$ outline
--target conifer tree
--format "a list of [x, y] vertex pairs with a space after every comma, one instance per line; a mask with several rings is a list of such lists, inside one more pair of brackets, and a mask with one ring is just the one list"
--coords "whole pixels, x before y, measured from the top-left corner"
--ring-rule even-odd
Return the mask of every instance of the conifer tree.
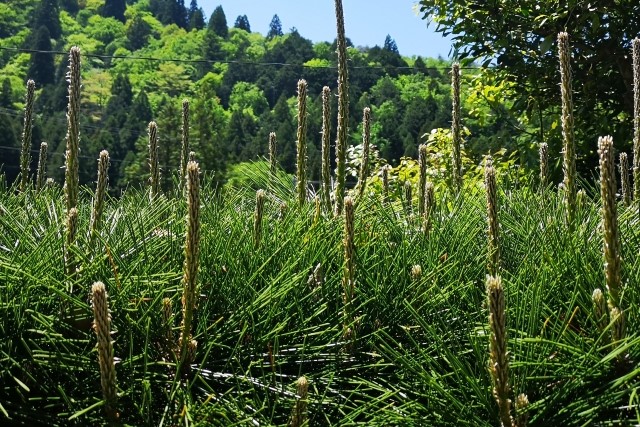
[[51, 35], [47, 26], [40, 26], [35, 35], [34, 51], [31, 55], [31, 62], [28, 72], [28, 76], [36, 82], [39, 87], [54, 83], [55, 70], [53, 54], [48, 52], [52, 51]]
[[158, 20], [165, 25], [175, 24], [181, 28], [187, 28], [188, 12], [184, 4], [184, 0], [149, 0], [149, 9]]
[[244, 30], [250, 33], [251, 31], [249, 21], [247, 15], [241, 15], [237, 17], [237, 18], [234, 25], [234, 28], [236, 28]]
[[124, 23], [126, 20], [125, 16], [126, 4], [125, 0], [105, 0], [104, 4], [100, 10], [100, 15], [104, 17], [112, 17]]
[[78, 0], [59, 0], [59, 7], [67, 12], [71, 15], [75, 17], [78, 12], [80, 8], [78, 2]]
[[427, 73], [427, 68], [425, 63], [422, 57], [418, 56], [415, 61], [414, 64], [414, 70], [417, 72], [422, 73], [426, 75]]
[[270, 39], [277, 36], [281, 36], [283, 35], [282, 26], [280, 19], [277, 14], [275, 14], [272, 19], [269, 26], [269, 30], [267, 34], [267, 38]]
[[9, 116], [0, 114], [0, 129], [3, 129], [0, 133], [0, 146], [5, 147], [9, 147], [12, 149], [1, 149], [2, 161], [5, 165], [15, 165], [15, 168], [8, 168], [4, 173], [9, 183], [16, 179], [19, 171], [17, 167], [19, 163], [20, 150], [19, 149], [18, 132], [13, 122]]
[[200, 30], [204, 28], [205, 24], [204, 18], [204, 14], [202, 8], [198, 7], [197, 0], [191, 0], [191, 1], [188, 13], [188, 24], [189, 30]]
[[185, 6], [184, 0], [175, 0], [171, 3], [172, 13], [172, 18], [174, 23], [179, 27], [184, 29], [188, 28], [188, 12]]
[[12, 93], [11, 82], [8, 77], [4, 79], [2, 86], [2, 90], [0, 93], [0, 107], [7, 108], [11, 107], [12, 103]]
[[33, 29], [39, 31], [40, 27], [43, 26], [47, 27], [50, 38], [57, 39], [62, 35], [62, 31], [59, 16], [59, 9], [57, 0], [42, 0], [34, 13], [34, 20], [32, 26]]
[[210, 18], [208, 26], [208, 30], [213, 32], [220, 37], [227, 38], [228, 34], [228, 27], [226, 17], [222, 6], [217, 6]]
[[127, 47], [132, 51], [140, 49], [146, 45], [150, 34], [151, 34], [151, 26], [143, 19], [141, 15], [135, 15], [126, 29], [127, 43]]
[[397, 45], [394, 39], [392, 39], [390, 35], [387, 35], [384, 42], [383, 49], [388, 51], [394, 53], [398, 54], [399, 52]]

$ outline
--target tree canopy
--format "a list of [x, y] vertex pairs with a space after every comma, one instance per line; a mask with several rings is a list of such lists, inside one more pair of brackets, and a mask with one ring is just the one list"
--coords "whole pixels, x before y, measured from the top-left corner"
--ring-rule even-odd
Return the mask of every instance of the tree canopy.
[[52, 48], [50, 32], [46, 26], [42, 25], [35, 34], [35, 40], [34, 47], [35, 51], [31, 55], [32, 59], [29, 70], [30, 77], [39, 85], [47, 85], [54, 82], [55, 70], [53, 56], [50, 52]]
[[34, 16], [32, 28], [37, 30], [42, 26], [46, 26], [52, 39], [57, 39], [61, 36], [62, 32], [59, 16], [59, 9], [57, 0], [42, 0], [36, 9]]
[[125, 0], [105, 0], [105, 2], [101, 9], [101, 15], [105, 17], [112, 17], [122, 22], [125, 22], [125, 14], [126, 4]]
[[191, 0], [190, 6], [189, 8], [188, 15], [189, 29], [194, 30], [192, 29], [199, 30], [203, 29], [205, 25], [204, 14], [203, 10], [198, 5], [196, 0]]
[[132, 51], [140, 49], [146, 45], [151, 34], [152, 30], [151, 26], [139, 15], [135, 15], [131, 21], [129, 22], [126, 30], [127, 40], [127, 47]]
[[2, 90], [0, 93], [0, 107], [7, 108], [12, 106], [12, 93], [11, 82], [9, 78], [4, 78], [2, 85]]
[[209, 21], [208, 28], [220, 37], [225, 38], [228, 36], [228, 27], [226, 17], [222, 6], [217, 6], [214, 10]]
[[390, 35], [387, 35], [384, 42], [383, 49], [393, 53], [399, 54], [399, 51], [396, 43], [394, 39], [392, 39]]
[[187, 28], [188, 13], [183, 0], [149, 0], [149, 9], [157, 18], [160, 22], [166, 25], [175, 24], [181, 28]]
[[474, 0], [420, 0], [421, 10], [425, 18], [436, 24], [436, 31], [452, 38], [456, 57], [464, 61], [483, 61], [484, 65], [494, 67], [490, 71], [495, 77], [512, 83], [517, 87], [515, 108], [538, 120], [540, 140], [545, 140], [558, 135], [559, 129], [555, 121], [544, 120], [549, 114], [556, 115], [560, 97], [556, 39], [559, 31], [569, 32], [572, 58], [576, 128], [583, 155], [594, 148], [596, 135], [613, 134], [623, 149], [630, 139], [630, 116], [633, 106], [632, 96], [633, 84], [630, 49], [632, 39], [640, 35], [640, 2], [578, 2], [572, 1], [550, 2], [503, 1], [499, 2], [481, 2]]
[[272, 19], [269, 25], [269, 30], [267, 34], [267, 38], [272, 38], [277, 36], [281, 36], [283, 35], [282, 26], [279, 16], [275, 14]]
[[244, 30], [248, 32], [251, 32], [251, 30], [249, 22], [247, 15], [241, 15], [237, 17], [237, 18], [234, 25], [234, 28], [236, 28]]
[[[125, 21], [103, 16], [102, 1], [79, 2], [78, 14], [57, 10], [48, 18], [61, 24], [59, 40], [51, 37], [47, 26], [32, 28], [35, 9], [55, 5], [55, 1], [15, 0], [21, 6], [15, 10], [0, 6], [1, 45], [36, 46], [39, 51], [63, 50], [75, 44], [81, 47], [83, 55], [81, 110], [82, 157], [89, 159], [80, 166], [80, 180], [84, 183], [95, 181], [95, 159], [103, 148], [111, 155], [110, 182], [114, 189], [141, 184], [148, 178], [148, 121], [157, 121], [160, 141], [160, 163], [167, 178], [180, 162], [181, 101], [189, 98], [192, 108], [191, 143], [204, 172], [222, 181], [235, 163], [256, 160], [267, 155], [269, 132], [277, 132], [279, 163], [287, 173], [296, 170], [296, 82], [303, 77], [308, 81], [307, 113], [309, 179], [318, 180], [320, 171], [322, 113], [321, 92], [324, 85], [336, 90], [336, 41], [313, 42], [293, 28], [284, 33], [278, 15], [273, 18], [269, 37], [249, 30], [247, 15], [240, 15], [233, 28], [228, 28], [221, 7], [207, 27], [194, 22], [200, 8], [195, 0], [185, 9], [183, 0], [126, 1]], [[347, 39], [350, 73], [349, 144], [360, 144], [359, 126], [364, 106], [372, 108], [372, 142], [393, 166], [399, 164], [403, 155], [414, 155], [432, 128], [450, 128], [451, 114], [449, 60], [403, 57], [390, 35], [380, 47], [356, 47]], [[33, 141], [50, 141], [49, 177], [62, 180], [65, 147], [68, 67], [65, 57], [39, 52], [8, 51], [0, 53], [1, 107], [11, 110], [6, 117], [15, 133], [4, 135], [11, 140], [20, 133], [26, 78], [35, 78], [37, 90]], [[502, 97], [493, 95], [491, 108], [485, 98], [471, 95], [463, 100], [464, 123], [474, 136], [466, 144], [470, 157], [478, 158], [488, 150], [525, 148], [530, 141], [508, 133], [508, 122], [493, 113], [502, 109]], [[465, 87], [482, 94], [504, 93], [508, 88], [488, 86], [474, 74], [465, 77]], [[18, 167], [6, 156], [7, 172]], [[337, 111], [337, 97], [331, 96], [332, 111]], [[178, 24], [188, 15], [187, 27]]]

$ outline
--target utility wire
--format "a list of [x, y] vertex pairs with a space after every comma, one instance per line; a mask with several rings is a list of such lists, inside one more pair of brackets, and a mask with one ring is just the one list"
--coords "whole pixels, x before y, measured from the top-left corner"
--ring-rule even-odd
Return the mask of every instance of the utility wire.
[[[8, 146], [0, 145], [0, 150], [11, 151], [21, 151], [21, 148], [17, 147], [12, 147]], [[0, 163], [0, 169], [5, 168], [19, 169], [21, 167], [19, 165], [5, 164]], [[158, 165], [161, 169], [166, 171], [168, 170], [177, 169], [177, 166], [163, 165]], [[46, 156], [54, 156], [63, 157], [66, 155], [64, 153], [52, 152], [48, 152]], [[109, 156], [109, 163], [122, 163], [125, 161], [122, 159], [116, 159]], [[98, 159], [92, 156], [78, 155], [79, 158], [97, 161]], [[38, 154], [40, 150], [34, 149], [30, 149], [31, 154]], [[215, 170], [209, 169], [203, 169], [199, 169], [203, 172], [216, 172]]]
[[[147, 132], [128, 127], [109, 128], [104, 126], [85, 124], [80, 123], [80, 128], [89, 131], [105, 131], [117, 134], [124, 130], [129, 132], [133, 136], [137, 138], [148, 136]], [[0, 107], [0, 114], [13, 117], [24, 117], [24, 112], [21, 110], [12, 109], [4, 107]], [[177, 142], [181, 141], [179, 137], [169, 137], [161, 135], [161, 141]], [[68, 123], [64, 117], [50, 119], [60, 123]]]
[[[13, 147], [0, 145], [0, 151], [21, 151], [21, 148], [17, 147]], [[4, 163], [0, 163], [0, 169], [5, 168], [19, 169], [21, 167], [18, 165], [8, 164]], [[162, 165], [158, 166], [164, 171], [173, 170], [173, 169], [177, 170], [178, 166]], [[83, 159], [92, 160], [97, 162], [98, 159], [96, 157], [83, 155], [78, 155], [78, 158]], [[47, 155], [49, 157], [51, 156], [62, 157], [64, 158], [65, 154], [56, 152], [48, 152]], [[109, 156], [109, 163], [116, 163], [120, 164], [125, 161], [122, 159], [116, 159]], [[200, 167], [201, 172], [217, 172], [212, 169], [205, 169]], [[39, 154], [39, 150], [33, 149], [29, 150], [33, 154]]]
[[[215, 59], [194, 59], [162, 58], [150, 56], [128, 55], [105, 55], [82, 52], [83, 57], [102, 59], [121, 60], [137, 60], [197, 64], [227, 64], [288, 67], [301, 67], [311, 69], [338, 69], [337, 65], [311, 65], [276, 62], [265, 62]], [[419, 69], [414, 66], [386, 66], [369, 65], [365, 66], [352, 66], [351, 69], [371, 69], [422, 70], [450, 70], [449, 66], [435, 67], [423, 67]], [[85, 130], [120, 132], [125, 129], [138, 138], [146, 135], [146, 132], [130, 128], [111, 129], [100, 126], [81, 124], [80, 127]], [[27, 53], [36, 53], [58, 55], [69, 55], [66, 51], [43, 50], [0, 46], [0, 50]], [[24, 116], [22, 110], [18, 110], [0, 107], [0, 114], [7, 116], [20, 117]], [[20, 151], [20, 148], [0, 145], [0, 149]], [[459, 69], [479, 70], [484, 67], [464, 66]], [[110, 162], [117, 163], [123, 163], [123, 159], [110, 158]], [[52, 152], [48, 155], [64, 157], [64, 153]], [[97, 160], [91, 156], [79, 155], [79, 158]], [[177, 138], [165, 138], [164, 141], [177, 142]], [[19, 168], [14, 165], [2, 165], [4, 167]], [[65, 119], [55, 119], [59, 122], [66, 121]], [[31, 149], [32, 154], [40, 151]], [[161, 166], [166, 169], [170, 167], [166, 165]], [[213, 170], [202, 170], [213, 172]]]
[[[103, 59], [142, 60], [162, 62], [189, 63], [195, 64], [202, 63], [215, 64], [213, 63], [248, 65], [271, 66], [294, 66], [307, 68], [311, 69], [315, 68], [326, 69], [337, 69], [337, 66], [312, 66], [301, 64], [296, 64], [276, 62], [260, 62], [228, 60], [197, 59], [162, 58], [147, 56], [138, 56], [132, 55], [128, 56], [118, 55], [103, 55], [87, 53], [83, 53], [82, 56]], [[128, 128], [109, 129], [102, 126], [98, 126], [86, 124], [80, 125], [84, 130], [103, 131], [110, 131], [114, 133], [118, 133], [123, 130], [127, 130], [137, 137], [146, 136], [146, 133], [136, 129]], [[40, 53], [58, 55], [69, 55], [65, 51], [43, 50], [0, 46], [0, 50], [28, 53]], [[399, 70], [417, 70], [417, 67], [375, 66], [370, 65], [366, 66], [356, 66], [350, 68], [357, 69], [387, 69], [391, 68]], [[11, 115], [18, 117], [23, 117], [23, 111], [0, 107], [0, 114]], [[424, 67], [425, 70], [449, 70], [449, 67]], [[468, 69], [477, 70], [481, 67], [459, 67], [462, 69]], [[67, 121], [64, 119], [59, 119], [58, 122]], [[175, 138], [173, 142], [178, 141]]]
[[[289, 67], [300, 67], [312, 69], [338, 69], [337, 65], [311, 65], [276, 62], [243, 61], [237, 60], [209, 59], [194, 59], [162, 58], [149, 56], [123, 55], [102, 55], [82, 52], [82, 56], [101, 59], [141, 60], [163, 62], [187, 63], [192, 64], [228, 64]], [[43, 50], [9, 47], [0, 47], [0, 50], [28, 53], [38, 53], [58, 55], [69, 55], [66, 51]], [[419, 70], [414, 66], [390, 66], [367, 65], [365, 66], [353, 66], [348, 68], [355, 69], [378, 69], [415, 70]], [[420, 70], [450, 70], [449, 66], [435, 67], [425, 67], [420, 68]], [[484, 67], [464, 66], [459, 69], [481, 70]]]
[[[142, 137], [146, 137], [149, 135], [144, 131], [139, 131], [135, 129], [125, 127], [116, 129], [111, 129], [100, 126], [87, 125], [80, 124], [80, 129], [87, 130], [91, 129], [100, 131], [103, 130], [111, 131], [117, 133], [122, 130], [127, 130], [134, 136], [138, 138]], [[0, 107], [0, 115], [3, 115], [13, 117], [23, 117], [23, 112], [20, 110], [16, 110]], [[173, 143], [177, 144], [181, 141], [180, 137], [161, 136], [160, 139], [161, 141], [169, 144]], [[20, 151], [22, 148], [0, 145], [0, 150], [11, 151]], [[65, 154], [50, 150], [47, 156], [55, 156], [64, 157]], [[79, 155], [78, 158], [97, 161], [97, 157], [83, 155]], [[110, 163], [123, 163], [125, 159], [117, 159], [110, 156]], [[10, 165], [4, 164], [4, 166], [0, 160], [0, 168], [4, 167], [19, 168], [17, 165]], [[164, 170], [168, 170], [172, 168], [170, 165], [158, 165]], [[29, 151], [33, 154], [39, 154], [39, 149], [32, 149]], [[201, 169], [202, 172], [216, 172], [214, 169]], [[66, 119], [60, 118], [55, 120], [60, 123], [66, 123]]]
[[[84, 130], [95, 130], [99, 131], [103, 130], [110, 131], [117, 133], [122, 130], [126, 130], [130, 132], [132, 136], [139, 138], [143, 136], [148, 136], [146, 132], [124, 127], [117, 129], [111, 129], [99, 126], [80, 124], [80, 128]], [[0, 107], [0, 115], [3, 115], [11, 117], [23, 117], [23, 111]], [[170, 143], [177, 143], [180, 141], [180, 137], [166, 137], [161, 137], [162, 141]], [[20, 151], [22, 148], [0, 145], [0, 150], [13, 151]], [[48, 152], [48, 156], [57, 156], [64, 157], [64, 153], [60, 153], [52, 150]], [[124, 159], [117, 159], [110, 156], [110, 162], [115, 163], [120, 163], [124, 162]], [[92, 156], [80, 155], [78, 157], [82, 159], [93, 160], [98, 160]], [[53, 119], [60, 123], [67, 123], [65, 118]], [[38, 154], [40, 150], [34, 149], [30, 149], [31, 153]], [[166, 170], [170, 166], [166, 165], [160, 165], [160, 167]], [[20, 166], [6, 165], [5, 163], [4, 167], [13, 167], [17, 168]], [[201, 169], [202, 171], [213, 172], [213, 170]]]

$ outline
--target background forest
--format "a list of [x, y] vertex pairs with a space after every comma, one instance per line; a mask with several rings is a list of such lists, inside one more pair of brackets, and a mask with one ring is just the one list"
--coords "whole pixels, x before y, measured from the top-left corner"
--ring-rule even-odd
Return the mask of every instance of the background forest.
[[[113, 189], [141, 183], [148, 178], [146, 125], [152, 119], [158, 122], [161, 148], [160, 163], [164, 170], [175, 170], [179, 161], [181, 101], [185, 98], [191, 101], [191, 141], [204, 172], [221, 182], [233, 174], [233, 165], [266, 156], [269, 132], [277, 132], [280, 164], [289, 173], [295, 168], [295, 84], [300, 77], [308, 80], [308, 164], [311, 181], [319, 179], [320, 169], [321, 88], [326, 84], [336, 93], [337, 61], [335, 41], [312, 43], [294, 28], [285, 31], [277, 15], [273, 17], [268, 34], [252, 33], [247, 16], [227, 17], [219, 6], [207, 20], [195, 0], [186, 8], [182, 0], [43, 0], [12, 0], [11, 4], [0, 3], [0, 160], [9, 183], [17, 176], [26, 78], [35, 79], [37, 90], [31, 171], [34, 167], [41, 140], [49, 142], [49, 176], [62, 182], [66, 128], [67, 82], [67, 52], [73, 44], [82, 48], [81, 184], [95, 181], [95, 160], [103, 148], [111, 154], [110, 182]], [[417, 158], [417, 147], [432, 129], [451, 127], [450, 63], [440, 58], [403, 57], [391, 36], [387, 36], [382, 46], [364, 47], [349, 45], [350, 112], [350, 145], [361, 143], [361, 110], [368, 105], [373, 109], [372, 141], [382, 157], [395, 166], [403, 155]], [[515, 112], [505, 100], [512, 89], [505, 83], [497, 83], [472, 65], [464, 69], [463, 124], [468, 128], [466, 150], [471, 159], [480, 161], [480, 153], [503, 151], [518, 156], [520, 165], [535, 162], [539, 132], [522, 113]], [[557, 118], [546, 124], [555, 133], [547, 138], [553, 147], [553, 135], [559, 135]], [[337, 110], [337, 97], [333, 97], [333, 111]]]

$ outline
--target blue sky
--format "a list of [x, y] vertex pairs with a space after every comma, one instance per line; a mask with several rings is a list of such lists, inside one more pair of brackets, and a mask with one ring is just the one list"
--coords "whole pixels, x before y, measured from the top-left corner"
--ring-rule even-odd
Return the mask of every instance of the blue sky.
[[[415, 0], [343, 0], [346, 34], [356, 46], [366, 46], [383, 45], [387, 33], [395, 40], [401, 54], [406, 56], [419, 55], [425, 57], [448, 57], [451, 43], [436, 32], [434, 23], [427, 28], [427, 21], [421, 19], [414, 10]], [[278, 14], [285, 34], [292, 27], [296, 27], [302, 36], [313, 41], [333, 41], [336, 31], [333, 0], [199, 0], [198, 4], [204, 9], [207, 20], [217, 5], [222, 5], [229, 26], [232, 27], [238, 15], [247, 15], [252, 30], [265, 34], [274, 14]]]

